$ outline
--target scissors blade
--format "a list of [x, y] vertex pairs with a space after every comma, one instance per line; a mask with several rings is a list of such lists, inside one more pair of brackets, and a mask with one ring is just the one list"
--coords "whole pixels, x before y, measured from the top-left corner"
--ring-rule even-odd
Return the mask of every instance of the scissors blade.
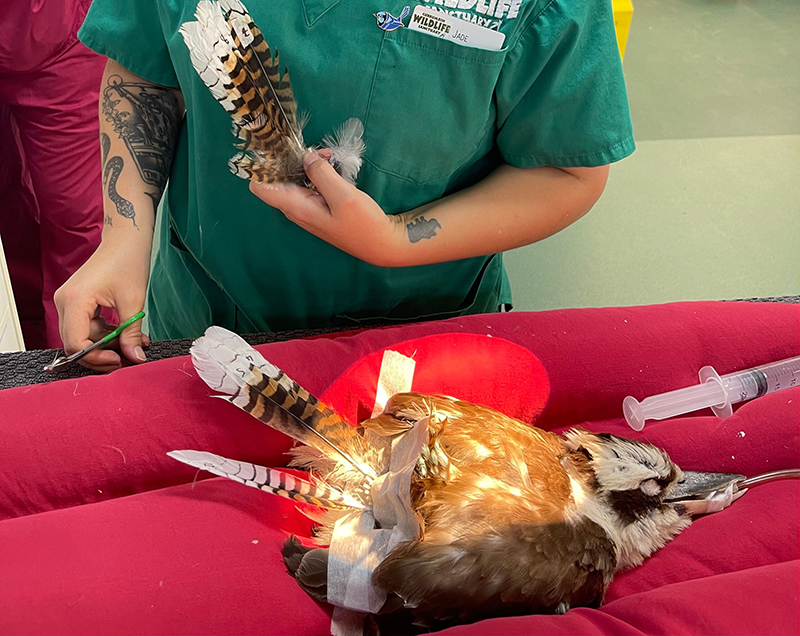
[[46, 372], [58, 370], [70, 364], [79, 360], [96, 349], [104, 346], [120, 335], [120, 333], [134, 322], [144, 317], [145, 313], [143, 311], [136, 314], [102, 338], [83, 349], [68, 356], [58, 357], [51, 363], [43, 367]]
[[52, 363], [45, 365], [44, 370], [50, 372], [62, 369], [70, 364], [79, 360], [89, 353], [105, 344], [105, 339], [98, 341], [79, 351], [68, 356], [57, 357]]

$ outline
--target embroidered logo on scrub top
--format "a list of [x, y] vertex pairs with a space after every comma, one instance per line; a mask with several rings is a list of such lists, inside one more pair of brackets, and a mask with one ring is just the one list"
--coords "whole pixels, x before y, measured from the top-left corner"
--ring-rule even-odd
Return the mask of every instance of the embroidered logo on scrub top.
[[383, 11], [373, 14], [376, 19], [378, 27], [385, 31], [393, 31], [404, 26], [403, 21], [410, 13], [410, 7], [405, 5], [399, 17], [394, 17], [390, 12]]
[[523, 0], [422, 0], [427, 4], [438, 10], [460, 19], [494, 30], [499, 30], [505, 20], [512, 20], [518, 17]]

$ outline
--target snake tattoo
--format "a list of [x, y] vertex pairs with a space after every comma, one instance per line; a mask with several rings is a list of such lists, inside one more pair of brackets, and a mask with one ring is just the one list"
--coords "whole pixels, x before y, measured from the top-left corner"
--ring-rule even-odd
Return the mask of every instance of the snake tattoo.
[[133, 221], [133, 225], [138, 229], [135, 218], [135, 210], [133, 204], [118, 193], [116, 189], [116, 185], [120, 174], [124, 167], [124, 160], [119, 156], [114, 156], [109, 159], [106, 165], [103, 178], [104, 184], [107, 184], [108, 196], [115, 204], [118, 214]]

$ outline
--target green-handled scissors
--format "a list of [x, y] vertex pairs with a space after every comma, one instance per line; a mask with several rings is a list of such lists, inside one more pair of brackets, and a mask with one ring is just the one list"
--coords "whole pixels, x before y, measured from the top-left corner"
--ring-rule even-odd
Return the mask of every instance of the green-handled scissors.
[[95, 349], [102, 348], [120, 335], [122, 331], [135, 322], [143, 318], [146, 312], [141, 311], [130, 318], [100, 340], [81, 350], [68, 356], [62, 356], [58, 357], [51, 363], [43, 367], [46, 372], [52, 372], [57, 371], [72, 363], [77, 361]]

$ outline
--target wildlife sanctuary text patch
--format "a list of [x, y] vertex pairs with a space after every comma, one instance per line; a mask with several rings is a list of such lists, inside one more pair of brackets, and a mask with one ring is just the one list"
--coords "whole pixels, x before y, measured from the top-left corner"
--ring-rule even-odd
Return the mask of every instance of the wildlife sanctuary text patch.
[[418, 31], [451, 41], [460, 45], [489, 50], [500, 50], [505, 40], [505, 34], [452, 16], [436, 9], [417, 5], [407, 26], [412, 30]]

